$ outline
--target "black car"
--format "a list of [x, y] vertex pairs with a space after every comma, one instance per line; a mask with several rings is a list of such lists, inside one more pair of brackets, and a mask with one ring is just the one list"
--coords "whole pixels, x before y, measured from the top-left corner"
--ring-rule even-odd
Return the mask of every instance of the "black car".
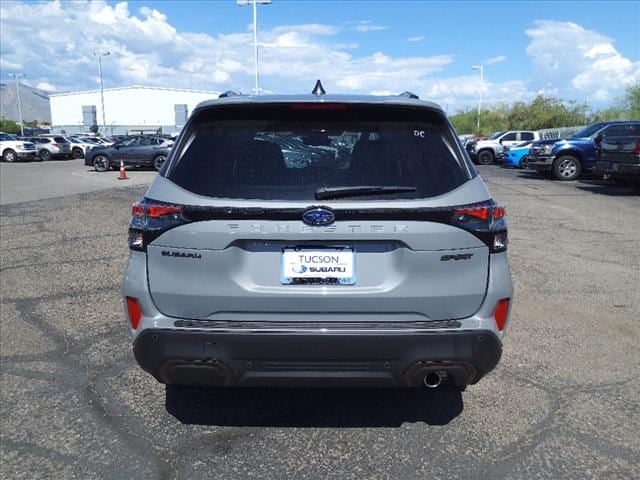
[[94, 167], [96, 171], [101, 172], [108, 171], [110, 168], [117, 169], [122, 161], [125, 166], [150, 166], [159, 171], [168, 155], [170, 149], [173, 144], [171, 141], [160, 137], [150, 136], [135, 136], [129, 137], [117, 142], [110, 146], [98, 146], [91, 149], [85, 156], [85, 165]]
[[640, 186], [640, 123], [630, 123], [623, 126], [625, 130], [613, 132], [614, 134], [597, 138], [599, 145], [597, 149], [598, 157], [596, 164], [597, 171], [606, 175], [617, 183], [628, 185]]

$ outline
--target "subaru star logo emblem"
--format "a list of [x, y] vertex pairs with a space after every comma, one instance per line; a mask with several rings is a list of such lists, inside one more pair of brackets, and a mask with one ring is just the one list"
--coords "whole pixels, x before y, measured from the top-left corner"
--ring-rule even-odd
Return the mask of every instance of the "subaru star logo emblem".
[[296, 273], [300, 273], [298, 274], [304, 273], [307, 271], [307, 267], [304, 265], [294, 265], [292, 268], [292, 270]]
[[328, 225], [334, 222], [335, 216], [333, 212], [329, 209], [319, 207], [321, 208], [313, 208], [308, 210], [303, 213], [302, 219], [306, 224], [316, 226], [323, 226]]

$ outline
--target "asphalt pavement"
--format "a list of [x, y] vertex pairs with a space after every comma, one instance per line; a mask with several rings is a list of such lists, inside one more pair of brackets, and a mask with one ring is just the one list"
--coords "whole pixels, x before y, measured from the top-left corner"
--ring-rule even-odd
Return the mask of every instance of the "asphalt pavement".
[[[640, 236], [640, 195], [592, 178], [566, 184], [491, 165], [480, 170], [495, 198], [507, 207], [510, 239], [509, 254], [516, 293], [502, 361], [494, 372], [466, 390], [335, 390], [171, 388], [160, 384], [135, 365], [119, 290], [127, 258], [126, 231], [131, 203], [142, 195], [154, 172], [129, 172], [143, 175], [129, 183], [95, 175], [76, 163], [2, 165], [0, 344], [0, 477], [8, 479], [132, 479], [270, 478], [285, 479], [640, 479]], [[75, 174], [61, 181], [58, 168]]]
[[36, 162], [0, 163], [0, 204], [5, 204], [60, 197], [79, 193], [103, 190], [126, 185], [148, 185], [156, 174], [155, 170], [149, 169], [127, 168], [126, 172], [129, 180], [118, 181], [119, 171], [96, 172], [93, 167], [84, 165], [84, 158], [73, 160], [56, 160], [45, 162]]

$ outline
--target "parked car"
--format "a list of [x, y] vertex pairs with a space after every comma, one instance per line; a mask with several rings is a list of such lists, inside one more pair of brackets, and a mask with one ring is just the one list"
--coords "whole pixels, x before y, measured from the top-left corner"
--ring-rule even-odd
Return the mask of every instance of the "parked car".
[[66, 136], [65, 138], [71, 145], [72, 157], [76, 159], [83, 158], [88, 151], [96, 145], [96, 143], [73, 136]]
[[[335, 96], [318, 95], [227, 97], [201, 103], [194, 110], [163, 168], [141, 200], [133, 205], [128, 239], [130, 252], [123, 290], [136, 361], [161, 383], [228, 386], [350, 386], [437, 387], [441, 382], [460, 387], [477, 382], [498, 364], [513, 291], [507, 260], [507, 229], [504, 208], [496, 203], [460, 146], [443, 110], [433, 103], [421, 101], [415, 96]], [[303, 139], [285, 146], [306, 156], [308, 147], [354, 145], [345, 149], [347, 168], [333, 162], [287, 164], [281, 146], [273, 137]]]
[[84, 135], [75, 135], [73, 136], [83, 141], [88, 142], [94, 145], [110, 146], [114, 143], [116, 143], [107, 137], [103, 137]]
[[627, 132], [614, 131], [605, 136], [595, 140], [600, 143], [597, 150], [598, 156], [596, 167], [597, 171], [606, 175], [616, 182], [625, 185], [640, 186], [640, 123], [630, 123], [624, 126]]
[[40, 160], [47, 161], [54, 159], [67, 159], [72, 158], [71, 145], [69, 141], [65, 137], [58, 135], [52, 136], [44, 135], [42, 136], [28, 137], [30, 141], [35, 144]]
[[19, 140], [14, 136], [0, 131], [0, 154], [3, 162], [14, 162], [18, 160], [35, 160], [37, 157], [36, 146], [31, 142], [23, 140]]
[[530, 150], [527, 167], [542, 172], [550, 172], [556, 179], [566, 181], [575, 179], [583, 172], [594, 171], [596, 166], [598, 142], [608, 137], [624, 138], [631, 134], [628, 125], [634, 125], [637, 129], [640, 121], [629, 121], [623, 122], [617, 121], [615, 122], [599, 122], [588, 126], [578, 132], [569, 139], [541, 141], [533, 143]]
[[493, 163], [497, 160], [502, 158], [504, 151], [504, 147], [510, 147], [528, 141], [532, 141], [540, 139], [539, 133], [535, 131], [508, 131], [506, 132], [497, 132], [487, 140], [470, 143], [467, 150], [471, 156], [478, 164], [485, 165]]
[[509, 167], [526, 168], [526, 164], [528, 159], [529, 150], [532, 143], [533, 142], [529, 141], [517, 145], [511, 148], [507, 147], [504, 148], [503, 164]]
[[101, 172], [109, 170], [110, 168], [117, 169], [122, 161], [125, 166], [151, 166], [159, 171], [166, 159], [170, 149], [173, 144], [171, 141], [163, 138], [150, 136], [136, 136], [126, 138], [109, 146], [97, 146], [91, 149], [85, 157], [85, 165], [94, 167], [96, 171]]

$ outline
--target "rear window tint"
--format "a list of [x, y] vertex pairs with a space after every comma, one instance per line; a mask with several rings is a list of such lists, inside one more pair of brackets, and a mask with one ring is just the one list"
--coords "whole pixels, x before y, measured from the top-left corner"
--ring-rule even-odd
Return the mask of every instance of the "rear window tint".
[[[216, 198], [282, 200], [313, 200], [315, 191], [321, 187], [384, 186], [415, 187], [415, 191], [385, 195], [385, 200], [433, 197], [449, 192], [469, 180], [475, 173], [461, 155], [453, 132], [440, 114], [426, 109], [341, 105], [335, 109], [306, 108], [303, 103], [302, 108], [290, 105], [219, 108], [203, 111], [192, 119], [165, 174], [167, 178], [181, 187], [196, 194]], [[379, 200], [379, 196], [358, 196], [358, 200], [374, 199]]]

